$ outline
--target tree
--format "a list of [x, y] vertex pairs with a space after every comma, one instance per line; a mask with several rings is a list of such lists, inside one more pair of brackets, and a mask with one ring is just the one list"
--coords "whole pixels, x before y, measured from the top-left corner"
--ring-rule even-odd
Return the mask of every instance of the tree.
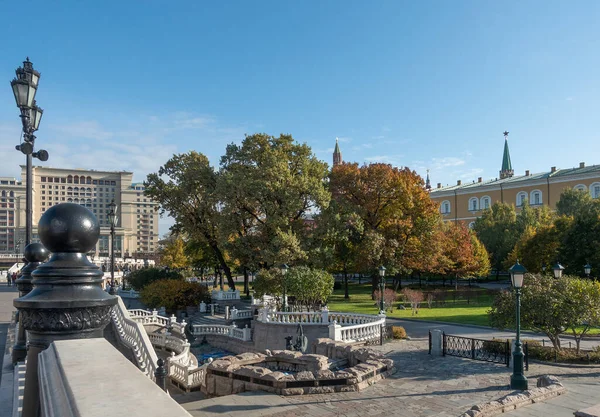
[[311, 308], [315, 309], [326, 302], [333, 291], [334, 281], [333, 276], [325, 271], [304, 266], [291, 267], [284, 278], [286, 286], [287, 294], [294, 297], [297, 304], [304, 306], [309, 309]]
[[162, 268], [142, 268], [144, 269], [135, 270], [127, 276], [127, 281], [134, 290], [139, 291], [151, 283], [161, 280], [184, 280], [184, 278], [179, 271], [172, 270], [168, 271]]
[[514, 247], [518, 237], [516, 227], [516, 214], [514, 206], [496, 202], [490, 208], [483, 211], [482, 216], [475, 221], [474, 229], [478, 238], [485, 247], [489, 255], [491, 265], [496, 271], [497, 279], [503, 266], [503, 262]]
[[[574, 320], [581, 323], [582, 317], [570, 317], [574, 310], [568, 308], [568, 301], [566, 296], [569, 288], [569, 280], [564, 277], [558, 280], [548, 276], [526, 274], [522, 289], [521, 308], [521, 324], [524, 328], [534, 331], [543, 333], [547, 335], [556, 350], [561, 350], [560, 335], [569, 325]], [[491, 326], [503, 329], [515, 327], [515, 296], [513, 291], [503, 291], [496, 296], [489, 312]]]
[[218, 175], [210, 165], [207, 157], [194, 151], [184, 154], [175, 155], [161, 167], [157, 173], [148, 174], [145, 184], [145, 194], [160, 204], [161, 214], [166, 212], [175, 219], [175, 230], [185, 232], [190, 238], [203, 241], [213, 252], [216, 259], [225, 272], [229, 286], [235, 289], [235, 284], [232, 278], [230, 267], [227, 263], [222, 242], [222, 238], [219, 232], [219, 226], [222, 221], [221, 205], [217, 191]]
[[182, 310], [189, 306], [196, 306], [202, 301], [208, 301], [209, 296], [208, 289], [203, 285], [196, 283], [178, 280], [158, 280], [144, 287], [140, 293], [140, 299], [147, 307], [154, 308], [164, 307], [168, 313], [174, 313], [178, 310]]
[[325, 186], [327, 175], [327, 165], [316, 158], [308, 145], [295, 142], [291, 135], [270, 136], [266, 134], [255, 134], [245, 138], [241, 145], [228, 144], [225, 155], [221, 158], [219, 192], [223, 200], [221, 210], [225, 218], [224, 226], [228, 246], [243, 266], [269, 268], [280, 263], [290, 263], [305, 260], [307, 256], [305, 241], [310, 230], [305, 221], [309, 213], [325, 209], [331, 197]]
[[572, 334], [576, 342], [576, 350], [579, 355], [581, 338], [592, 328], [600, 325], [600, 283], [585, 279], [573, 278], [566, 278], [566, 291], [563, 295], [565, 299], [563, 305], [564, 313], [566, 320], [565, 328]]
[[424, 293], [418, 290], [413, 290], [409, 288], [404, 288], [402, 291], [403, 298], [410, 303], [412, 311], [412, 315], [418, 314], [418, 312], [421, 303], [425, 300]]
[[439, 213], [437, 205], [430, 198], [424, 187], [423, 179], [408, 168], [399, 169], [386, 164], [378, 163], [360, 166], [355, 163], [344, 163], [333, 168], [330, 177], [330, 188], [334, 199], [345, 212], [353, 213], [363, 222], [363, 228], [356, 245], [356, 264], [359, 269], [372, 272], [372, 287], [375, 292], [378, 279], [376, 272], [378, 266], [384, 264], [392, 275], [406, 274], [415, 268], [422, 267], [419, 248], [429, 243], [433, 244], [434, 230], [439, 221]]
[[189, 261], [186, 255], [185, 250], [185, 243], [181, 237], [175, 237], [169, 241], [160, 253], [160, 264], [164, 266], [168, 267], [172, 269], [183, 269], [189, 267]]
[[592, 199], [589, 193], [582, 190], [566, 188], [561, 194], [559, 200], [556, 205], [556, 211], [559, 216], [574, 216], [591, 210], [598, 205], [597, 201]]
[[[394, 289], [389, 288], [385, 288], [383, 295], [384, 297], [384, 307], [386, 311], [393, 312], [394, 304], [398, 300], [398, 295]], [[373, 295], [373, 299], [376, 300], [378, 305], [379, 305], [381, 298], [381, 292], [378, 288]]]

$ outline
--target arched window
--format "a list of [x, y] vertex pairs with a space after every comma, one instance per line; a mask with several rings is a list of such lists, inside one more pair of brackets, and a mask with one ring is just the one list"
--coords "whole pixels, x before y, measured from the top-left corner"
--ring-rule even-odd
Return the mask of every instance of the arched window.
[[67, 202], [71, 202], [72, 204], [73, 200], [72, 198], [68, 198], [67, 201]]
[[67, 179], [67, 183], [73, 183], [73, 177], [70, 175], [68, 175]]
[[79, 184], [79, 178], [78, 176], [74, 176], [73, 178], [73, 182], [76, 184]]
[[531, 205], [541, 205], [542, 203], [542, 192], [539, 190], [534, 190], [530, 192], [530, 197], [529, 201]]
[[91, 176], [88, 176], [86, 179], [86, 183], [88, 184], [92, 184], [92, 180]]
[[15, 192], [11, 191], [10, 190], [9, 197], [14, 197], [14, 193]]
[[519, 192], [517, 195], [517, 201], [516, 199], [517, 207], [522, 207], [527, 199], [527, 193], [525, 192]]
[[80, 178], [80, 182], [81, 184], [85, 184], [86, 182], [85, 176], [81, 176]]
[[480, 202], [480, 206], [482, 210], [490, 208], [491, 203], [491, 199], [489, 196], [485, 196], [481, 198]]
[[575, 190], [583, 191], [586, 191], [587, 187], [583, 184], [579, 184], [574, 187]]
[[441, 203], [440, 210], [442, 214], [446, 214], [450, 213], [451, 209], [450, 201], [446, 200]]
[[469, 204], [468, 207], [469, 211], [475, 211], [479, 210], [479, 202], [478, 198], [474, 197], [473, 197], [469, 200]]
[[76, 198], [72, 201], [76, 204], [79, 204], [79, 200], [80, 199]]
[[3, 196], [1, 197], [6, 197], [6, 191], [3, 190], [1, 195]]
[[591, 195], [591, 197], [595, 199], [600, 197], [600, 183], [598, 182], [594, 182], [596, 183], [591, 184], [589, 188], [589, 191]]

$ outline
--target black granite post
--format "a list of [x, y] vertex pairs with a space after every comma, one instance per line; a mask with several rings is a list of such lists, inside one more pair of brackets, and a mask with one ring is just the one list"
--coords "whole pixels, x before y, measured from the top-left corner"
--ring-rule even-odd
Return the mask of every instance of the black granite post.
[[[21, 272], [21, 274], [16, 283], [21, 297], [27, 295], [32, 289], [32, 279], [31, 274], [42, 262], [46, 260], [48, 256], [48, 252], [41, 243], [31, 243], [25, 247], [24, 254], [25, 261], [28, 262]], [[12, 353], [12, 359], [13, 365], [17, 363], [25, 360], [27, 354], [26, 339], [26, 332], [20, 320], [20, 313], [17, 316], [17, 322], [19, 322], [17, 337]]]
[[42, 216], [38, 225], [38, 232], [41, 242], [52, 254], [49, 261], [39, 266], [32, 274], [33, 289], [28, 295], [14, 300], [14, 306], [19, 309], [23, 326], [28, 332], [28, 343], [26, 377], [22, 417], [38, 417], [40, 410], [38, 372], [38, 354], [49, 346], [53, 341], [60, 340], [103, 337], [103, 329], [110, 321], [110, 310], [117, 302], [117, 298], [106, 293], [101, 287], [103, 275], [99, 268], [88, 260], [86, 254], [95, 247], [100, 231], [98, 220], [90, 210], [77, 204], [63, 203], [49, 208]]

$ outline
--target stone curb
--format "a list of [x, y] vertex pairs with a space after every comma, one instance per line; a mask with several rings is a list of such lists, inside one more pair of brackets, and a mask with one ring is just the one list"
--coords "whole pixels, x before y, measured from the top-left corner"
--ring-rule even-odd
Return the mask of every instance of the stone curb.
[[458, 417], [486, 417], [493, 416], [535, 403], [537, 403], [560, 395], [566, 392], [566, 388], [559, 382], [558, 378], [548, 375], [538, 378], [537, 383], [537, 387], [524, 391], [511, 393], [497, 400], [473, 406], [470, 410], [469, 410]]

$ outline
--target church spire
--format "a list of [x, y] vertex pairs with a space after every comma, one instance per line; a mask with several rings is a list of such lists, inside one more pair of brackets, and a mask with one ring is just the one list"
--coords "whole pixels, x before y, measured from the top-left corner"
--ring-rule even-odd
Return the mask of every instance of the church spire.
[[500, 179], [510, 178], [514, 175], [514, 171], [513, 171], [511, 162], [509, 149], [508, 144], [508, 137], [509, 131], [503, 132], [505, 139], [504, 150], [501, 170], [500, 171]]
[[431, 190], [431, 185], [429, 173], [429, 169], [427, 169], [426, 183], [425, 187], [427, 190]]
[[333, 154], [333, 165], [334, 167], [341, 164], [342, 162], [342, 155], [339, 146], [338, 140], [339, 142], [339, 140], [336, 136], [336, 143], [335, 148]]

